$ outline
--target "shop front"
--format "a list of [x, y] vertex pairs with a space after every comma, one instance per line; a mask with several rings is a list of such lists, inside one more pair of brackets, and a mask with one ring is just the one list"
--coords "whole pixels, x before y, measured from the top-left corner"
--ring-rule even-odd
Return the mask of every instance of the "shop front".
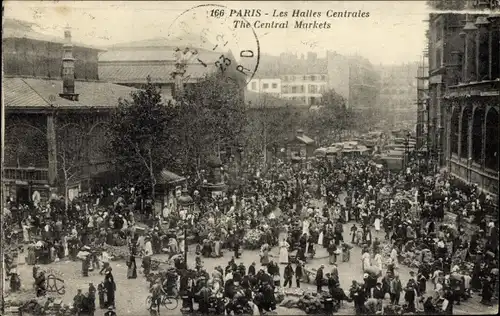
[[161, 214], [161, 218], [166, 218], [172, 212], [177, 210], [178, 206], [178, 198], [181, 196], [182, 190], [186, 185], [186, 179], [170, 171], [164, 169], [160, 174], [157, 180], [157, 184], [155, 190], [156, 194], [155, 199], [155, 214]]

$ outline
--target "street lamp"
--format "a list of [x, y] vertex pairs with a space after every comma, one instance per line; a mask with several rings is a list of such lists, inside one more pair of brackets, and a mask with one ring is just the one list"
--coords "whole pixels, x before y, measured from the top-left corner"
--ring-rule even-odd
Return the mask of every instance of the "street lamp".
[[187, 188], [183, 188], [181, 196], [177, 199], [180, 207], [180, 216], [183, 221], [184, 237], [184, 263], [187, 270], [187, 266], [188, 268], [187, 261], [188, 246], [187, 233], [187, 229], [191, 221], [192, 225], [193, 218], [192, 209], [193, 211], [194, 202], [192, 198], [188, 193]]

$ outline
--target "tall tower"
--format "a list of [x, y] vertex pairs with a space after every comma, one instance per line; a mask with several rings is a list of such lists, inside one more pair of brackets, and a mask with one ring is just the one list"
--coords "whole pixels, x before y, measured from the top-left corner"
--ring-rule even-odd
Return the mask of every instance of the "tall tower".
[[62, 62], [63, 93], [58, 94], [63, 98], [73, 101], [78, 101], [79, 94], [75, 94], [75, 77], [74, 70], [75, 60], [73, 57], [73, 47], [71, 37], [71, 31], [69, 27], [66, 27], [64, 33], [63, 55]]

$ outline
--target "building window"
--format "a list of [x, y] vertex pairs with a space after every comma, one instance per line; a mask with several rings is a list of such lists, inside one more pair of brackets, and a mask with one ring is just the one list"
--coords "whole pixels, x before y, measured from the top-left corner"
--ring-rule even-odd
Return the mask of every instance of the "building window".
[[277, 83], [272, 83], [272, 87], [273, 89], [277, 89], [278, 86]]
[[282, 88], [282, 92], [284, 93], [288, 93], [289, 89], [288, 90], [289, 86], [287, 85], [283, 85]]
[[288, 76], [284, 76], [284, 81], [287, 82], [288, 80]]
[[252, 82], [251, 89], [252, 90], [256, 90], [257, 89], [256, 86], [256, 82]]
[[326, 76], [325, 75], [321, 75], [321, 81], [326, 81]]
[[263, 85], [263, 89], [268, 89], [269, 88], [269, 84], [265, 83]]
[[301, 85], [299, 89], [300, 89], [299, 92], [300, 93], [304, 93], [305, 91], [305, 86], [303, 85]]
[[443, 37], [443, 31], [442, 24], [439, 22], [438, 21], [435, 25], [436, 31], [436, 41], [440, 41]]
[[310, 105], [316, 105], [316, 98], [315, 97], [311, 97], [310, 100]]
[[312, 81], [315, 81], [316, 79], [316, 77], [314, 75], [310, 77], [311, 82]]
[[442, 66], [441, 53], [441, 49], [439, 48], [438, 47], [435, 51], [435, 68], [440, 68]]
[[297, 86], [292, 86], [291, 89], [291, 93], [297, 93]]

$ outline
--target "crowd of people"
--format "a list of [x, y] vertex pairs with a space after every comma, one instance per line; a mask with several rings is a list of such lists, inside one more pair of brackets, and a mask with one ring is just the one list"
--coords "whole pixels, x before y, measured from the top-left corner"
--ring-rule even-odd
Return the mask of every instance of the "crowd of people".
[[[304, 280], [315, 284], [319, 295], [327, 285], [329, 295], [337, 301], [352, 301], [357, 314], [374, 313], [384, 308], [387, 313], [401, 304], [400, 294], [404, 293], [404, 309], [411, 312], [421, 308], [432, 315], [438, 306], [443, 313], [451, 314], [454, 305], [469, 297], [472, 291], [480, 291], [483, 304], [491, 304], [498, 284], [498, 221], [485, 216], [485, 210], [491, 203], [491, 199], [472, 186], [467, 193], [453, 185], [447, 173], [429, 174], [423, 171], [418, 158], [411, 160], [402, 172], [392, 172], [368, 157], [346, 157], [333, 160], [317, 160], [308, 168], [281, 162], [264, 171], [256, 171], [242, 184], [220, 197], [203, 197], [195, 187], [192, 193], [196, 206], [190, 215], [188, 236], [178, 222], [185, 222], [186, 216], [182, 211], [172, 210], [166, 218], [154, 217], [152, 202], [143, 203], [135, 189], [113, 190], [75, 199], [67, 206], [63, 199], [52, 199], [49, 204], [19, 205], [12, 200], [7, 205], [6, 220], [14, 229], [7, 229], [7, 238], [27, 244], [26, 263], [38, 266], [67, 258], [82, 261], [82, 278], [95, 268], [105, 275], [103, 283], [98, 286], [99, 307], [112, 309], [115, 305], [116, 284], [111, 272], [109, 246], [126, 248], [121, 256], [127, 260], [129, 278], [137, 278], [136, 257], [140, 257], [145, 277], [151, 276], [154, 254], [167, 252], [172, 257], [175, 272], [154, 280], [151, 287], [152, 299], [151, 313], [157, 312], [163, 295], [171, 295], [178, 281], [184, 309], [193, 310], [193, 301], [198, 302], [199, 311], [206, 314], [212, 308], [236, 314], [245, 313], [254, 304], [261, 313], [275, 309], [278, 301], [275, 294], [281, 285], [291, 287], [294, 279], [298, 288]], [[362, 280], [353, 280], [348, 295], [341, 289], [337, 265], [339, 258], [348, 262], [350, 251], [358, 251], [362, 251]], [[325, 247], [332, 272], [326, 273], [323, 265], [312, 277], [306, 272], [307, 264], [320, 247]], [[210, 273], [205, 270], [201, 258], [221, 258], [223, 250], [235, 253], [225, 270], [219, 267]], [[83, 303], [95, 300], [95, 288], [87, 293], [78, 293], [74, 305], [81, 310], [95, 310], [95, 305]], [[260, 255], [248, 268], [236, 262], [244, 249], [260, 249]], [[186, 243], [197, 243], [197, 258], [194, 267], [188, 267], [182, 256]], [[398, 272], [402, 263], [417, 270], [403, 286]], [[34, 273], [38, 295], [45, 295], [43, 277]], [[469, 235], [467, 227], [470, 218], [479, 229]], [[271, 253], [275, 245], [280, 249], [276, 263]], [[456, 213], [455, 222], [446, 221], [446, 213]], [[144, 230], [137, 226], [139, 218], [150, 225]], [[14, 264], [12, 255], [6, 258], [7, 270]], [[344, 240], [344, 229], [348, 229], [350, 240]], [[431, 280], [435, 288], [427, 289], [427, 280]], [[383, 303], [386, 294], [390, 295], [390, 304]], [[220, 304], [222, 299], [227, 299], [229, 304]], [[23, 252], [21, 247], [13, 251]]]

